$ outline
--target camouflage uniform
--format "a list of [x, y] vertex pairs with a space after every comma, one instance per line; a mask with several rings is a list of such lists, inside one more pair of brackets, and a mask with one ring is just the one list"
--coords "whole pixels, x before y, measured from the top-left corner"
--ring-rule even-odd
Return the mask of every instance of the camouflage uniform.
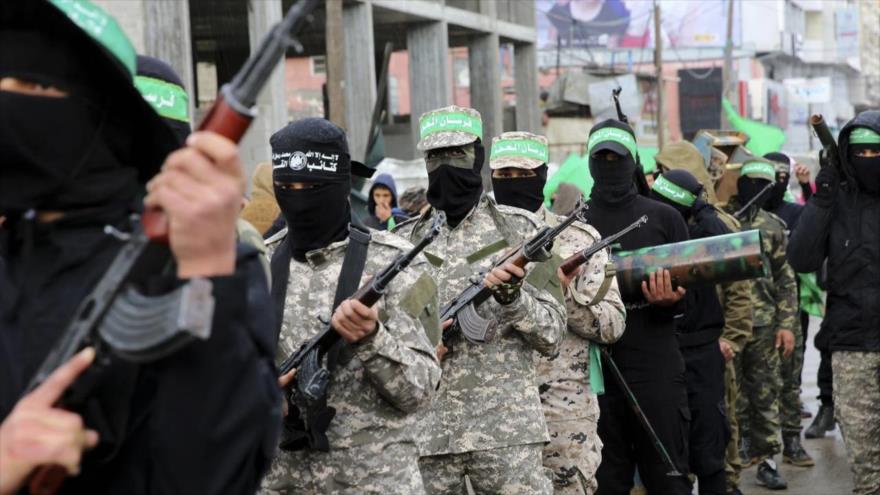
[[[606, 276], [606, 265], [610, 259], [606, 250], [595, 254], [583, 267], [582, 273], [572, 281], [566, 299], [568, 322], [559, 353], [554, 356], [541, 358], [538, 362], [538, 374], [541, 381], [540, 391], [551, 442], [543, 448], [544, 467], [552, 471], [555, 494], [593, 494], [597, 488], [595, 474], [601, 461], [602, 443], [597, 432], [599, 409], [596, 393], [590, 389], [590, 341], [608, 344], [618, 341], [625, 328], [625, 309], [614, 277], [610, 274], [610, 283], [604, 286], [605, 293], [600, 295]], [[561, 234], [554, 245], [554, 250], [564, 259], [600, 240], [600, 235], [593, 227], [576, 221], [571, 227]], [[560, 218], [542, 207], [538, 212], [549, 226], [559, 225]]]
[[880, 352], [833, 351], [832, 362], [834, 381], [834, 398], [837, 417], [847, 448], [847, 457], [854, 476], [854, 493], [858, 495], [875, 495], [880, 493], [880, 408]]
[[[420, 446], [420, 465], [428, 493], [457, 493], [463, 488], [466, 474], [477, 492], [525, 494], [550, 493], [551, 485], [541, 466], [541, 445], [549, 439], [539, 398], [533, 350], [545, 355], [555, 354], [565, 329], [565, 308], [550, 292], [535, 287], [553, 289], [561, 299], [560, 285], [552, 266], [546, 263], [533, 266], [518, 299], [510, 305], [501, 306], [491, 297], [477, 311], [484, 317], [492, 314], [500, 323], [495, 339], [488, 344], [473, 344], [457, 337], [442, 364], [444, 377], [430, 408], [421, 420], [426, 427]], [[445, 304], [466, 287], [474, 274], [491, 266], [493, 256], [524, 240], [542, 225], [533, 214], [520, 209], [497, 205], [484, 194], [470, 213], [453, 230], [447, 225], [425, 252], [431, 262], [439, 267], [437, 279], [440, 301]], [[429, 226], [432, 209], [424, 215], [400, 225], [394, 232], [408, 239], [418, 239]]]
[[[752, 305], [751, 301], [752, 287], [751, 279], [735, 282], [717, 285], [719, 300], [723, 308], [725, 321], [721, 338], [731, 346], [736, 356], [740, 354], [752, 335]], [[725, 458], [725, 470], [728, 489], [731, 491], [739, 486], [740, 474], [743, 467], [739, 452], [739, 426], [736, 413], [740, 395], [740, 390], [736, 372], [736, 358], [725, 363], [725, 408], [732, 438], [728, 443]], [[719, 217], [733, 233], [742, 231], [741, 225], [734, 217], [719, 209]]]
[[[776, 332], [783, 329], [792, 331], [797, 336], [800, 331], [797, 321], [797, 292], [794, 273], [786, 260], [785, 251], [787, 240], [784, 222], [776, 216], [753, 206], [741, 224], [742, 230], [759, 229], [770, 264], [772, 275], [754, 280], [752, 286], [753, 308], [753, 335], [736, 359], [736, 373], [741, 379], [740, 385], [745, 399], [739, 401], [737, 409], [739, 423], [748, 425], [751, 450], [750, 456], [761, 458], [771, 457], [779, 452], [779, 396], [781, 388], [781, 351], [775, 348]], [[734, 196], [725, 208], [729, 213], [739, 209], [738, 199]]]
[[[416, 494], [424, 491], [417, 463], [417, 415], [412, 413], [435, 391], [440, 378], [440, 368], [425, 329], [436, 331], [436, 289], [424, 258], [417, 258], [408, 269], [397, 276], [378, 303], [379, 329], [364, 341], [351, 346], [351, 360], [342, 359], [333, 374], [327, 405], [337, 410], [327, 434], [331, 451], [280, 451], [261, 485], [266, 493], [384, 493]], [[292, 259], [278, 350], [278, 362], [297, 350], [303, 342], [319, 333], [329, 321], [337, 283], [348, 239], [307, 253], [306, 263]], [[362, 283], [411, 247], [409, 243], [389, 233], [373, 231]], [[287, 233], [286, 228], [266, 242], [273, 251]], [[433, 316], [424, 326], [420, 320], [426, 313]]]

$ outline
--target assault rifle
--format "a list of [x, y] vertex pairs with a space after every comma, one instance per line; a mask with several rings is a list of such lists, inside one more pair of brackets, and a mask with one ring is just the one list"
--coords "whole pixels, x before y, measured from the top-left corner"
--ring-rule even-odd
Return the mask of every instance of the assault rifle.
[[[27, 390], [32, 390], [83, 347], [95, 345], [99, 357], [86, 374], [100, 373], [108, 361], [100, 357], [105, 346], [114, 354], [133, 362], [149, 362], [171, 354], [196, 338], [207, 339], [210, 335], [214, 301], [210, 281], [194, 279], [171, 293], [159, 296], [144, 295], [140, 290], [141, 282], [167, 268], [173, 259], [168, 243], [168, 221], [160, 210], [152, 210], [132, 219], [133, 233], [107, 232], [127, 241], [94, 289], [80, 303], [71, 322], [30, 381]], [[276, 66], [290, 46], [299, 51], [303, 49], [295, 38], [309, 22], [320, 0], [301, 0], [289, 10], [282, 21], [273, 28], [229, 84], [223, 86], [221, 93], [200, 125], [199, 130], [213, 131], [237, 143], [242, 138], [256, 114], [254, 107], [258, 95]], [[29, 483], [30, 493], [51, 494], [58, 492], [66, 477], [66, 470], [59, 466], [42, 466], [36, 470]], [[76, 410], [89, 394], [90, 379], [77, 381], [60, 402], [65, 408]]]
[[810, 124], [823, 147], [822, 154], [820, 161], [820, 166], [824, 166], [829, 165], [838, 170], [840, 169], [839, 158], [837, 143], [826, 124], [821, 114], [815, 114], [810, 117]]
[[586, 248], [572, 255], [563, 262], [560, 268], [565, 275], [571, 275], [579, 267], [588, 261], [596, 253], [606, 248], [631, 231], [639, 228], [646, 223], [648, 219], [647, 215], [643, 215], [633, 223], [616, 233], [592, 244]]
[[[442, 341], [448, 346], [448, 342], [457, 334], [461, 334], [468, 340], [475, 343], [488, 343], [494, 338], [498, 323], [494, 318], [486, 319], [477, 314], [476, 308], [493, 294], [493, 289], [485, 287], [482, 272], [471, 278], [471, 283], [441, 310], [440, 321], [444, 322], [453, 318], [452, 324], [443, 331]], [[587, 204], [582, 204], [565, 220], [555, 227], [545, 227], [532, 238], [497, 261], [492, 268], [496, 268], [511, 263], [524, 269], [529, 262], [542, 262], [549, 259], [553, 241], [575, 221], [579, 219], [588, 208]], [[512, 284], [519, 280], [511, 279]]]
[[623, 112], [619, 100], [619, 96], [623, 89], [619, 86], [617, 88], [612, 90], [612, 96], [616, 109], [618, 120], [623, 123], [628, 124], [628, 118]]
[[749, 209], [753, 205], [764, 195], [772, 189], [775, 183], [774, 182], [770, 182], [757, 194], [747, 202], [738, 210], [732, 215], [738, 220], [742, 220]]
[[[330, 350], [341, 341], [341, 336], [329, 323], [322, 332], [305, 342], [298, 350], [283, 361], [279, 368], [279, 374], [284, 375], [295, 369], [297, 370], [291, 389], [288, 403], [290, 407], [282, 447], [288, 450], [298, 450], [307, 446], [312, 449], [325, 451], [330, 447], [325, 434], [335, 412], [331, 408], [311, 406], [325, 401], [331, 373], [325, 363]], [[390, 264], [356, 291], [350, 298], [370, 307], [378, 302], [393, 279], [409, 266], [412, 262], [439, 234], [446, 218], [444, 212], [438, 212], [428, 233], [408, 252], [400, 255]]]

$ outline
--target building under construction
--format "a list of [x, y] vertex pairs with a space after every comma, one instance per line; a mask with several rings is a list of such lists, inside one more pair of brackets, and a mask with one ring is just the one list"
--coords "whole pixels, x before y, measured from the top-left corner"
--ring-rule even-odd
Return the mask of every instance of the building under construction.
[[[535, 3], [529, 0], [326, 0], [301, 38], [302, 52], [290, 50], [286, 67], [278, 69], [259, 101], [260, 116], [242, 144], [242, 157], [248, 167], [268, 159], [270, 134], [303, 112], [297, 110], [312, 84], [309, 115], [324, 115], [346, 127], [354, 159], [364, 158], [387, 44], [398, 58], [403, 54], [406, 73], [385, 85], [395, 98], [386, 98], [382, 120], [385, 131], [386, 154], [405, 159], [416, 157], [417, 119], [422, 112], [455, 102], [456, 70], [466, 58], [465, 72], [469, 88], [467, 103], [481, 112], [486, 138], [504, 132], [504, 99], [517, 110], [507, 118], [509, 128], [539, 132], [541, 126], [535, 45]], [[220, 86], [230, 80], [263, 35], [278, 21], [295, 0], [106, 0], [98, 2], [117, 17], [138, 51], [167, 60], [180, 73], [188, 88], [196, 118], [208, 108]], [[502, 88], [502, 77], [508, 79], [506, 91]], [[459, 54], [454, 64], [450, 54]]]

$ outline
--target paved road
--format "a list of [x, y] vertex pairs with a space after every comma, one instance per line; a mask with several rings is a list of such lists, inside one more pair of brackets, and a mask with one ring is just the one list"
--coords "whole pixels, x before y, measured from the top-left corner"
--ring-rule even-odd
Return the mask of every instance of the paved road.
[[[781, 469], [782, 474], [788, 482], [788, 491], [771, 491], [759, 486], [755, 483], [756, 467], [743, 471], [741, 481], [741, 490], [747, 495], [788, 494], [795, 495], [846, 495], [852, 492], [852, 481], [843, 441], [840, 435], [840, 430], [837, 428], [823, 439], [804, 440], [804, 447], [816, 462], [816, 466], [809, 468], [802, 468], [782, 463], [781, 454], [776, 457]], [[819, 353], [813, 346], [812, 339], [818, 329], [820, 319], [811, 318], [803, 375], [802, 398], [806, 407], [815, 414], [818, 408], [816, 375], [820, 360]], [[803, 423], [805, 429], [809, 425], [812, 419], [805, 419]]]

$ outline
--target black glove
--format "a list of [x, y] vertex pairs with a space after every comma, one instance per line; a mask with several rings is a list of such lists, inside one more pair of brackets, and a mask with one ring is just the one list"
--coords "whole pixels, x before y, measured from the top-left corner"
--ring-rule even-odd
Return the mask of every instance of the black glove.
[[830, 207], [833, 203], [836, 192], [839, 186], [840, 178], [838, 168], [832, 163], [827, 163], [832, 160], [825, 160], [824, 151], [820, 154], [822, 165], [816, 179], [816, 193], [814, 196], [816, 205], [825, 208]]

